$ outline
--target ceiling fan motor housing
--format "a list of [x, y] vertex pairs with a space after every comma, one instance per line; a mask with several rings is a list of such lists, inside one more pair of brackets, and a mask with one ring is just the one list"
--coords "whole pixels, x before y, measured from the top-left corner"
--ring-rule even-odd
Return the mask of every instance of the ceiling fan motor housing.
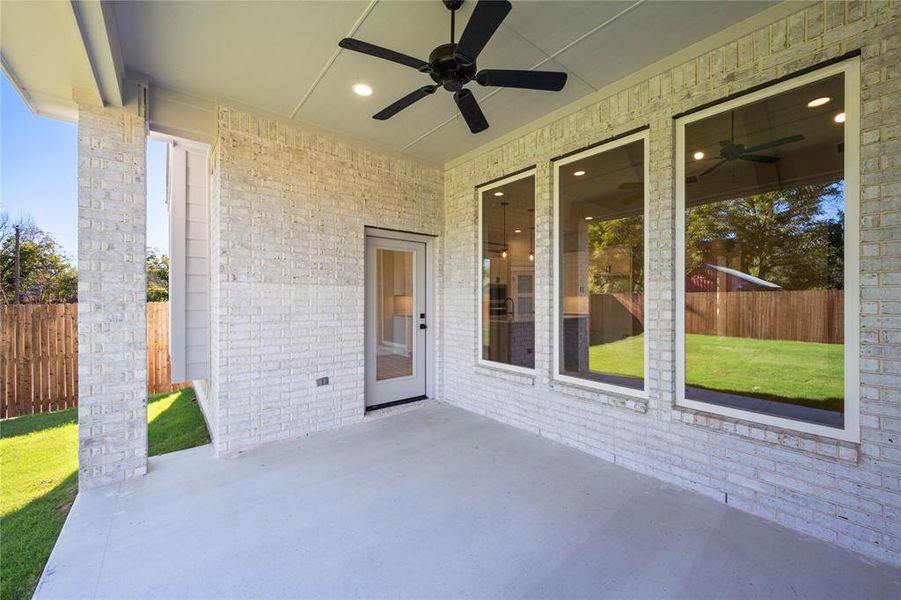
[[447, 90], [453, 92], [459, 91], [464, 85], [475, 78], [477, 70], [476, 62], [462, 63], [455, 57], [457, 43], [447, 43], [436, 47], [429, 55], [429, 74], [436, 83], [443, 86]]

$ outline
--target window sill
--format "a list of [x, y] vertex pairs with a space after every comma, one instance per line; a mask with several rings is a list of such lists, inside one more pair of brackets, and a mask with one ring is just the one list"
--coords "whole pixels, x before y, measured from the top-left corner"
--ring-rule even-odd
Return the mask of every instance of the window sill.
[[785, 427], [761, 423], [714, 413], [706, 410], [677, 405], [673, 405], [671, 413], [671, 418], [684, 424], [722, 432], [758, 442], [762, 442], [855, 464], [859, 461], [859, 444], [825, 435], [795, 431]]
[[558, 374], [553, 377], [550, 386], [553, 390], [586, 400], [595, 402], [599, 400], [605, 404], [627, 409], [643, 414], [647, 412], [649, 395], [645, 390], [635, 390], [624, 387], [604, 385], [598, 383]]
[[476, 371], [482, 375], [492, 377], [505, 376], [504, 379], [514, 382], [526, 385], [534, 386], [535, 380], [535, 370], [531, 369], [487, 361], [478, 360], [476, 364]]

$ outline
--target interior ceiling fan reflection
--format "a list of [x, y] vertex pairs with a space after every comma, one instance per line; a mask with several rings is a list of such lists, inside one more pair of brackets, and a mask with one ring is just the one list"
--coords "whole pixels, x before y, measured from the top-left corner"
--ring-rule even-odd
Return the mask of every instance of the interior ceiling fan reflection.
[[698, 176], [703, 177], [710, 174], [728, 162], [740, 160], [765, 164], [773, 164], [780, 160], [779, 156], [765, 155], [755, 153], [784, 145], [804, 140], [804, 135], [798, 134], [772, 140], [748, 148], [743, 144], [735, 143], [735, 111], [730, 112], [730, 140], [719, 140], [720, 148], [719, 156], [710, 158], [720, 158], [718, 162], [703, 172]]
[[340, 47], [404, 65], [429, 75], [436, 84], [424, 86], [403, 97], [374, 115], [373, 119], [386, 120], [418, 101], [432, 94], [440, 87], [454, 94], [454, 101], [472, 133], [477, 133], [487, 129], [489, 125], [472, 92], [463, 86], [472, 81], [484, 86], [505, 87], [551, 91], [562, 91], [568, 74], [561, 72], [489, 69], [478, 71], [476, 65], [477, 58], [513, 7], [508, 0], [478, 0], [467, 25], [458, 42], [454, 42], [454, 13], [463, 5], [463, 0], [441, 0], [451, 12], [451, 42], [436, 47], [430, 54], [428, 62], [391, 50], [351, 38], [344, 38], [339, 43]]

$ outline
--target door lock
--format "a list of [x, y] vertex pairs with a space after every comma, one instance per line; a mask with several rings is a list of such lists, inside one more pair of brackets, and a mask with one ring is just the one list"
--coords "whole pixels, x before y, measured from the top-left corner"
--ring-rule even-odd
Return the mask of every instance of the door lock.
[[418, 328], [422, 330], [427, 329], [427, 325], [423, 323], [420, 323]]

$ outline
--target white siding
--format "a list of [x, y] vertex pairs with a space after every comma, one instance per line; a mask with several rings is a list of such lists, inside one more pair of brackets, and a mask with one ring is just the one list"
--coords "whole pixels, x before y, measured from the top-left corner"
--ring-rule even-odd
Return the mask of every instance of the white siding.
[[170, 351], [173, 382], [204, 379], [209, 375], [209, 181], [208, 149], [191, 143], [173, 142], [170, 147], [169, 169], [170, 259]]

